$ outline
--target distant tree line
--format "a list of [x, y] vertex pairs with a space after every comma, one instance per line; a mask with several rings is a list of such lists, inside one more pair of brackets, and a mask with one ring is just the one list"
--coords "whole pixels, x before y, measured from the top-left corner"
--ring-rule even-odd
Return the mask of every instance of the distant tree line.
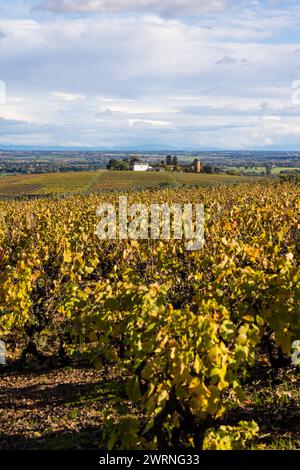
[[93, 163], [79, 163], [45, 162], [36, 162], [33, 161], [29, 162], [22, 162], [18, 163], [12, 162], [1, 162], [0, 167], [0, 174], [43, 174], [61, 172], [93, 171], [94, 170], [103, 169], [103, 165], [101, 162]]
[[[195, 162], [198, 160], [195, 160], [191, 163], [180, 163], [178, 157], [175, 155], [167, 155], [165, 159], [158, 162], [151, 162], [151, 166], [153, 170], [160, 170], [169, 171], [184, 172], [193, 173], [195, 170]], [[132, 169], [134, 163], [142, 163], [139, 157], [133, 156], [130, 159], [126, 158], [119, 160], [114, 159], [110, 159], [107, 165], [107, 170], [120, 171], [128, 171]], [[222, 172], [221, 168], [209, 164], [201, 165], [201, 173], [212, 174], [218, 174]]]

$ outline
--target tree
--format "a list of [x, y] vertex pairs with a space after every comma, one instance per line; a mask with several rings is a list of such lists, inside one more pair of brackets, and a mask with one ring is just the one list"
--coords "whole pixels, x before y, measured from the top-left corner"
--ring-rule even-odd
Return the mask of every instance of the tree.
[[272, 171], [271, 167], [267, 166], [266, 169], [266, 176], [269, 177], [271, 176], [272, 172]]
[[108, 164], [107, 167], [108, 170], [119, 171], [127, 171], [130, 169], [129, 166], [129, 162], [126, 160], [117, 160], [111, 159]]
[[109, 170], [113, 170], [115, 166], [116, 162], [114, 159], [110, 159], [107, 165], [107, 169]]
[[222, 170], [218, 167], [214, 167], [214, 173], [217, 174], [221, 174], [222, 172]]
[[178, 157], [176, 156], [174, 156], [172, 162], [173, 166], [177, 167], [178, 165]]
[[214, 169], [213, 169], [212, 165], [208, 164], [206, 165], [204, 165], [203, 168], [203, 172], [207, 174], [211, 174], [214, 173]]
[[166, 158], [166, 165], [170, 166], [171, 165], [172, 165], [173, 160], [171, 155], [168, 155]]
[[139, 163], [140, 162], [140, 158], [136, 156], [131, 156], [130, 159], [130, 164], [132, 165], [136, 163]]

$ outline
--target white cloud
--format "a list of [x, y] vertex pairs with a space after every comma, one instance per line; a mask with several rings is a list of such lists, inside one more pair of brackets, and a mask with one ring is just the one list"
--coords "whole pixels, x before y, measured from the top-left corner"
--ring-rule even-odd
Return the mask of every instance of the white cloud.
[[[113, 1], [109, 2], [116, 12], [109, 15], [66, 15], [56, 16], [40, 11], [25, 19], [1, 19], [0, 77], [7, 85], [7, 104], [0, 107], [0, 116], [10, 123], [0, 122], [1, 142], [25, 142], [66, 145], [72, 141], [87, 146], [132, 146], [153, 143], [157, 145], [196, 148], [207, 147], [242, 148], [284, 143], [300, 141], [299, 125], [300, 107], [291, 103], [293, 76], [298, 78], [300, 69], [295, 51], [300, 50], [293, 31], [300, 15], [296, 12], [268, 10], [264, 14], [249, 8], [215, 16], [196, 18], [181, 18], [178, 12], [197, 12], [204, 11], [204, 2], [139, 1]], [[68, 5], [87, 10], [93, 6], [98, 11], [99, 2], [64, 2], [64, 8]], [[133, 13], [141, 13], [138, 20], [134, 14], [120, 15], [128, 5], [134, 6]], [[62, 2], [50, 2], [59, 6]]]
[[185, 16], [194, 15], [200, 15], [210, 13], [217, 13], [226, 10], [228, 6], [228, 0], [163, 0], [84, 0], [45, 0], [36, 8], [43, 10], [59, 13], [70, 13], [74, 12], [81, 13], [139, 13], [150, 12], [166, 16], [174, 16], [181, 15]]
[[129, 126], [141, 125], [141, 126], [145, 125], [149, 125], [159, 127], [163, 127], [171, 125], [171, 123], [167, 121], [154, 120], [146, 119], [129, 119]]
[[56, 98], [58, 98], [64, 101], [72, 101], [85, 100], [86, 98], [87, 97], [83, 94], [78, 94], [56, 91], [57, 92], [52, 92], [51, 95]]

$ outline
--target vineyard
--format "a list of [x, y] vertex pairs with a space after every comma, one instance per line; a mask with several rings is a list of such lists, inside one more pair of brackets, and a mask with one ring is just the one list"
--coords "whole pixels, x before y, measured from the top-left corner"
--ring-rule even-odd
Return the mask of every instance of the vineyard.
[[227, 183], [231, 184], [250, 181], [254, 178], [240, 176], [195, 174], [183, 173], [160, 172], [98, 171], [92, 171], [88, 172], [73, 172], [32, 175], [4, 176], [0, 181], [0, 197], [41, 196], [49, 195], [80, 194], [96, 193], [105, 191], [133, 190], [139, 190], [144, 188], [165, 186], [176, 187], [184, 185], [195, 186], [217, 185]]
[[[119, 204], [117, 193], [74, 195], [57, 201], [49, 198], [27, 201], [0, 201], [0, 340], [5, 342], [8, 353], [8, 369], [0, 370], [0, 418], [5, 419], [5, 390], [16, 381], [16, 371], [24, 373], [32, 387], [37, 385], [36, 370], [59, 369], [61, 373], [51, 372], [58, 384], [83, 364], [87, 372], [80, 372], [81, 395], [72, 401], [71, 411], [80, 414], [81, 406], [87, 416], [93, 410], [93, 428], [99, 429], [95, 445], [110, 449], [154, 449], [177, 448], [216, 449], [270, 448], [281, 439], [292, 448], [300, 448], [300, 411], [298, 366], [300, 362], [300, 185], [291, 182], [257, 183], [190, 188], [152, 188], [139, 192], [127, 191], [128, 203], [205, 203], [205, 246], [199, 251], [186, 251], [183, 240], [122, 240], [102, 241], [96, 236], [97, 208], [101, 202]], [[50, 432], [46, 425], [41, 436], [26, 422], [25, 430], [17, 427], [14, 438], [21, 432], [42, 441]], [[93, 401], [84, 401], [84, 383], [88, 376], [97, 387], [93, 392]], [[83, 447], [91, 448], [92, 434], [86, 432]], [[92, 181], [97, 189], [107, 177], [103, 174]], [[129, 174], [122, 191], [129, 188], [135, 175]], [[62, 434], [70, 429], [70, 424], [59, 426]], [[10, 427], [19, 418], [10, 416]], [[25, 184], [37, 184], [31, 176]], [[1, 437], [0, 448], [7, 438]], [[16, 179], [16, 185], [25, 183]]]

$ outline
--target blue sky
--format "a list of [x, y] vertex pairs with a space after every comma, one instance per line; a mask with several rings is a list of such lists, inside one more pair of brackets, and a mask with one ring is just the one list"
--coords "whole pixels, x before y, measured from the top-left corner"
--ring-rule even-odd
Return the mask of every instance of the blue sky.
[[184, 149], [264, 149], [273, 148], [300, 149], [300, 81], [300, 20], [299, 1], [255, 0], [241, 1], [227, 0], [83, 0], [0, 0], [0, 80], [5, 81], [7, 92], [6, 104], [0, 103], [0, 145], [77, 146], [107, 148], [156, 146]]

